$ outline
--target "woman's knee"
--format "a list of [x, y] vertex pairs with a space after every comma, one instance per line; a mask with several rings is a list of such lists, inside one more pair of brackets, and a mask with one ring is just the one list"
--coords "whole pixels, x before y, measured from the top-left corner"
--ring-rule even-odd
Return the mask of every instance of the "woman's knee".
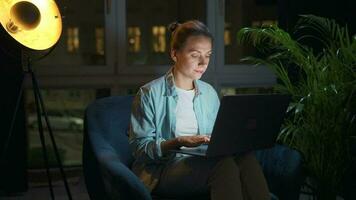
[[225, 176], [230, 175], [228, 176], [234, 175], [238, 175], [239, 172], [238, 167], [233, 156], [229, 156], [222, 158], [216, 165], [214, 171], [216, 172], [214, 173], [224, 174]]
[[255, 154], [253, 153], [255, 152], [250, 152], [243, 154], [236, 157], [235, 156], [235, 161], [239, 167], [241, 167], [247, 165], [257, 165], [255, 164], [259, 165], [258, 159], [257, 161]]
[[211, 188], [218, 187], [224, 185], [227, 187], [234, 187], [239, 184], [240, 176], [238, 168], [235, 162], [234, 157], [224, 157], [217, 162], [209, 177], [208, 184]]

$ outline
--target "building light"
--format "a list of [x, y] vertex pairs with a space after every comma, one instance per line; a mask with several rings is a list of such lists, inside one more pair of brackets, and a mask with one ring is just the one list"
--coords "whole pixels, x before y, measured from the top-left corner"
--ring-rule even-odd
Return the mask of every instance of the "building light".
[[141, 48], [141, 33], [140, 28], [135, 26], [136, 27], [128, 27], [127, 37], [128, 39], [128, 51], [131, 52], [135, 53], [140, 52]]
[[101, 28], [96, 28], [95, 30], [96, 46], [96, 54], [99, 55], [104, 55], [105, 53], [105, 39], [104, 28], [100, 27]]
[[231, 31], [230, 27], [231, 29], [231, 24], [229, 23], [225, 23], [224, 38], [224, 45], [227, 46], [231, 45], [232, 44], [231, 35]]
[[67, 30], [67, 50], [69, 53], [73, 53], [78, 52], [80, 43], [79, 36], [79, 28], [77, 27], [68, 27]]
[[164, 53], [166, 50], [166, 27], [164, 26], [153, 26], [152, 29], [152, 35], [153, 35], [152, 39], [153, 51], [157, 53]]

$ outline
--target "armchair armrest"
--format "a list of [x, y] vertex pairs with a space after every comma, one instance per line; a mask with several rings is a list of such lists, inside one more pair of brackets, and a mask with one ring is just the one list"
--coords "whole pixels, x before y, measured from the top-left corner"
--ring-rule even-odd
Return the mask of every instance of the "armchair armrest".
[[[152, 200], [149, 192], [138, 178], [127, 166], [129, 163], [122, 162], [118, 154], [109, 143], [97, 134], [95, 138], [89, 141], [88, 133], [85, 131], [83, 147], [83, 169], [86, 186], [91, 200], [102, 200], [121, 199], [128, 200], [135, 199]], [[96, 134], [93, 131], [92, 134]]]
[[144, 185], [134, 173], [125, 165], [121, 161], [118, 155], [113, 152], [109, 151], [101, 151], [97, 156], [105, 187], [105, 189], [110, 199], [134, 199], [151, 200], [150, 192], [146, 189]]
[[280, 199], [298, 200], [301, 187], [305, 179], [305, 175], [302, 168], [303, 160], [302, 155], [297, 151], [290, 148], [286, 146], [277, 144], [273, 148], [262, 150], [256, 151], [256, 157], [260, 162], [262, 168], [268, 184], [270, 191], [274, 194]]

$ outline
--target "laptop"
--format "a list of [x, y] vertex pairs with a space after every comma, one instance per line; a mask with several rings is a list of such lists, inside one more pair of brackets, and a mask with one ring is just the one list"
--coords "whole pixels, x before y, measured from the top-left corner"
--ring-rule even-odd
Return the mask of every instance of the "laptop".
[[191, 155], [209, 157], [213, 157], [229, 155], [234, 155], [250, 151], [272, 147], [275, 143], [277, 137], [287, 109], [291, 96], [279, 94], [258, 94], [256, 95], [245, 95], [223, 96], [211, 136], [209, 144], [191, 148], [183, 147], [180, 149], [172, 150], [172, 152]]

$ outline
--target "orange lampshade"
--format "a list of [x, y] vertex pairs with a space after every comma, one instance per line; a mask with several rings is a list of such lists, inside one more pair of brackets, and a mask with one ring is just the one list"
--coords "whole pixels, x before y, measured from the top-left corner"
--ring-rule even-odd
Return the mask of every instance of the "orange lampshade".
[[51, 47], [59, 40], [62, 30], [62, 19], [58, 8], [54, 0], [0, 0], [0, 22], [2, 26], [11, 37], [26, 47], [35, 50], [45, 50]]

